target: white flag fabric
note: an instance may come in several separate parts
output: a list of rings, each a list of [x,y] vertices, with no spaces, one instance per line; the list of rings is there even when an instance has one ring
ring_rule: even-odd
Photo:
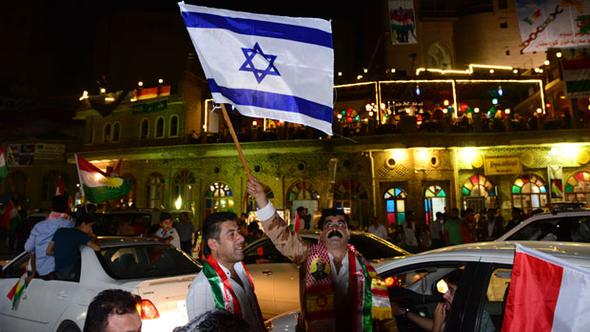
[[[216,103],[228,103],[234,105],[241,114],[252,117],[266,118],[303,124],[315,128],[332,136],[334,61],[331,26],[329,21],[316,18],[299,18],[249,13],[190,5],[180,2],[181,13],[209,84],[213,98]]]
[[[549,254],[525,247],[517,243],[512,275],[502,328],[502,332],[561,332],[590,331],[590,277],[590,271],[584,268],[572,264]]]

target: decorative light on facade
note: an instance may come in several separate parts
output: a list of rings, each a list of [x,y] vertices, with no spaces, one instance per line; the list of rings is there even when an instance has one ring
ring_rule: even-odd
[[[179,195],[177,199],[176,198],[174,205],[175,203],[175,208],[179,211],[182,206],[182,199],[180,195]]]
[[[476,113],[476,114],[480,112],[480,111],[479,107],[475,107],[474,109],[474,113]]]
[[[419,85],[416,85],[415,92],[417,96],[420,96],[421,92]]]
[[[561,58],[563,56],[562,53],[563,52],[556,52],[556,56],[557,58]]]
[[[490,69],[489,72],[491,74],[492,74],[496,71],[494,69]]]
[[[102,94],[106,93],[106,89],[104,88],[100,88],[100,93]]]
[[[545,60],[544,63],[545,66],[549,66],[550,65],[550,61],[549,60]]]
[[[144,83],[142,81],[138,81],[137,85],[140,87],[143,87]]]
[[[340,78],[343,74],[340,70],[337,74]]]
[[[518,69],[513,69],[513,74],[518,74],[519,70],[518,72]]]
[[[499,104],[498,103],[498,99],[497,98],[493,98],[492,100],[492,104],[495,105]]]
[[[357,80],[361,80],[363,77],[363,75],[357,75]]]
[[[509,115],[511,112],[510,108],[506,108],[504,112],[505,112],[506,115]]]
[[[542,109],[541,108],[537,108],[536,111],[539,115],[540,114],[542,113]]]
[[[158,79],[158,83],[161,84],[163,84],[163,79],[159,78],[161,79]]]
[[[88,91],[84,90],[82,96],[78,99],[81,101],[87,99],[88,99],[89,95],[88,96]]]
[[[498,94],[499,96],[503,96],[503,90],[501,86],[499,86],[498,89]]]
[[[367,68],[363,68],[363,73],[366,73],[364,74],[368,73],[368,69]]]

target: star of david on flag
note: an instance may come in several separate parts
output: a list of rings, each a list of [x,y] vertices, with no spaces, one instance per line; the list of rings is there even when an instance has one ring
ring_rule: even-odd
[[[190,5],[180,2],[179,7],[208,82],[214,102],[232,104],[242,115],[304,124],[332,135],[333,103],[333,69],[334,59],[331,26],[330,21],[314,18],[299,18],[249,13]]]

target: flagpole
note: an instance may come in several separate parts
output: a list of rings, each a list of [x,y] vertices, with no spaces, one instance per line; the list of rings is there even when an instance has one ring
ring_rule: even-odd
[[[80,189],[84,203],[85,211],[88,212],[87,207],[85,194],[83,186],[83,182],[80,173],[80,168],[78,160],[78,154],[76,153],[74,154],[75,158],[76,165],[79,181]]]
[[[232,138],[236,147],[240,159],[243,167],[246,172],[248,179],[252,178],[251,173],[241,147],[240,143],[236,134],[233,126],[226,109],[224,104],[220,104],[223,116],[228,127]]]

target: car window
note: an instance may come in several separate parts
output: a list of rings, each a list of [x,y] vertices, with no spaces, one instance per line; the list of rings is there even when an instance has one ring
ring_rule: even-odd
[[[3,270],[0,276],[2,278],[20,278],[27,270],[27,266],[29,259],[29,254],[25,253],[20,256]]]
[[[425,266],[423,265],[397,272],[390,273],[384,272],[382,276],[388,286],[389,299],[393,302],[392,306],[407,309],[423,317],[432,319],[436,305],[444,301],[443,295],[450,287],[444,279],[450,276],[458,276],[459,280],[454,281],[458,288],[466,266],[460,264],[446,263],[438,263],[435,265]],[[400,316],[396,317],[397,327],[399,331],[420,331],[417,325],[410,319]],[[456,288],[452,290],[454,292]]]
[[[188,257],[172,246],[168,245],[152,244],[148,245],[139,245],[123,247],[106,248],[99,251],[97,255],[107,274],[116,279],[127,279],[153,277],[161,277],[197,273],[199,269],[198,265]]]
[[[98,219],[93,228],[95,233],[99,236],[135,236],[146,235],[147,230],[151,223],[152,218],[150,213],[106,213],[104,214],[98,215],[97,220]]]
[[[352,234],[349,242],[367,259],[371,260],[376,259],[395,257],[400,256],[404,256],[404,253],[400,252],[394,247],[384,241],[379,240],[364,234]]]
[[[507,240],[535,240],[577,242],[590,242],[590,216],[580,216],[578,217],[558,217],[534,221],[521,229],[516,233],[509,237]]]
[[[493,269],[488,282],[487,290],[480,322],[480,326],[478,330],[481,332],[496,331],[500,331],[502,324],[504,314],[504,310],[508,294],[511,277],[512,269],[507,267],[497,267]]]

